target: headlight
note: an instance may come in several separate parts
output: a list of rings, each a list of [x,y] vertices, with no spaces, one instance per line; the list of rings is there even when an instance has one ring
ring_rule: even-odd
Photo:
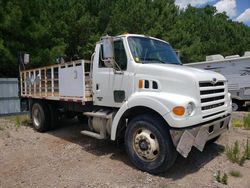
[[[195,104],[191,102],[189,103],[188,104],[186,108],[186,114],[190,116],[191,114],[192,116],[192,112],[193,113],[195,108]]]

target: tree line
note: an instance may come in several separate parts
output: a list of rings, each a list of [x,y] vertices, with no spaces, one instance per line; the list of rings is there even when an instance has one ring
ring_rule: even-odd
[[[115,35],[126,33],[135,33],[148,35],[163,39],[171,43],[174,48],[180,50],[182,63],[186,63],[204,60],[206,55],[217,54],[227,55],[238,54],[242,55],[246,50],[250,50],[250,27],[238,22],[233,21],[224,13],[218,13],[215,7],[209,5],[203,8],[195,8],[189,5],[185,10],[181,10],[174,4],[174,0],[65,0],[0,0],[0,77],[16,77],[18,74],[18,62],[17,57],[19,51],[25,51],[31,53],[32,66],[35,67],[53,64],[58,56],[64,56],[69,59],[76,58],[82,58],[89,59],[96,43],[104,34]]]

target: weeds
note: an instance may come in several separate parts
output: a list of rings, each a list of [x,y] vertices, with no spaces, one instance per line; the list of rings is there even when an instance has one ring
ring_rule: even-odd
[[[32,126],[32,123],[30,119],[28,117],[26,120],[25,118],[22,122],[22,125],[27,126]]]
[[[221,178],[221,174],[220,170],[218,170],[216,176],[215,177],[217,182],[227,185],[228,183],[228,176],[225,172],[224,174]]]
[[[242,173],[241,175],[240,171],[233,170],[229,172],[230,175],[234,177],[242,177]]]
[[[10,116],[9,119],[15,124],[16,128],[18,128],[23,125],[26,126],[30,126],[31,124],[31,122],[28,116],[26,115],[17,115],[15,116]]]
[[[250,113],[247,113],[249,114],[245,117],[243,121],[243,125],[245,129],[250,130]]]
[[[228,183],[228,176],[225,172],[221,180],[221,182],[222,184],[227,185]]]
[[[250,146],[249,141],[247,138],[247,142],[245,146],[244,147],[244,155],[247,160],[250,160]]]
[[[216,176],[215,177],[217,182],[221,182],[221,174],[220,170],[218,170]]]
[[[233,127],[243,127],[244,122],[243,121],[242,119],[233,119],[232,122]]]
[[[226,149],[226,154],[228,158],[231,162],[239,164],[243,162],[242,160],[239,144],[237,140],[232,147],[227,146]]]
[[[15,116],[15,123],[17,127],[20,127],[21,123],[21,119],[20,116]]]
[[[243,151],[242,153],[238,142],[237,140],[232,147],[227,146],[226,149],[226,155],[231,162],[239,164],[241,166],[243,166],[245,161],[248,160],[250,160],[250,146],[249,141],[248,139],[246,143],[243,147]]]

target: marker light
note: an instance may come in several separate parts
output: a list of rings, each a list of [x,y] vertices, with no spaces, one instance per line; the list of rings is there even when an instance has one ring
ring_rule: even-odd
[[[138,87],[141,89],[143,86],[143,80],[139,80],[138,83]]]
[[[181,116],[185,114],[185,108],[182,106],[177,106],[172,109],[174,110],[172,110],[175,115]]]

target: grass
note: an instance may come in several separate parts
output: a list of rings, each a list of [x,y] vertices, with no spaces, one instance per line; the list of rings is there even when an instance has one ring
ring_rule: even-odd
[[[14,115],[16,116],[11,116],[7,117],[10,121],[14,123],[15,125],[16,131],[19,127],[20,129],[20,126],[29,126],[31,125],[31,121],[29,117],[27,116],[29,115]]]
[[[243,121],[242,119],[232,119],[232,123],[233,127],[243,127],[244,122]]]
[[[215,177],[217,182],[221,182],[221,174],[220,170],[218,170],[216,176]]]
[[[231,176],[236,177],[242,177],[242,173],[241,175],[240,171],[235,170],[231,170],[229,173]]]
[[[234,163],[241,164],[243,163],[243,156],[242,158],[241,153],[238,141],[236,141],[233,146],[229,147],[228,145],[226,148],[226,155],[230,161]]]
[[[246,159],[246,160],[250,160],[250,146],[249,141],[247,138],[247,142],[245,146],[244,147],[244,155]]]
[[[250,113],[248,113],[248,114],[243,120],[243,125],[245,129],[250,130]]]
[[[225,172],[221,180],[221,182],[222,184],[227,185],[228,183],[228,176]]]
[[[222,183],[222,184],[227,185],[228,183],[228,176],[225,172],[224,174],[221,178],[221,174],[220,170],[218,170],[216,176],[215,177],[217,182]]]
[[[239,145],[239,143],[240,142],[236,141],[233,146],[229,147],[230,146],[227,146],[225,152],[226,150],[226,155],[231,162],[239,164],[241,166],[243,166],[246,160],[250,160],[250,146],[249,141],[247,138],[246,144],[243,145],[243,151],[241,151],[241,149]]]

